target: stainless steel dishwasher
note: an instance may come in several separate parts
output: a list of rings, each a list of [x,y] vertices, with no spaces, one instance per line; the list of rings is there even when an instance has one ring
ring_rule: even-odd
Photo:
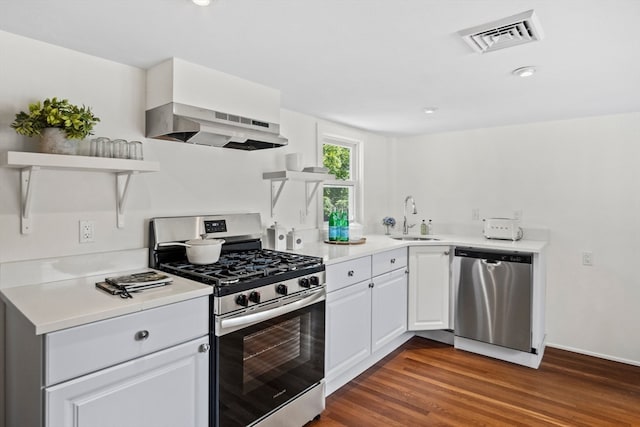
[[[459,258],[459,275],[455,330],[455,335],[466,338],[532,353],[531,341],[532,311],[532,254],[526,253],[460,248],[455,248],[455,256]]]

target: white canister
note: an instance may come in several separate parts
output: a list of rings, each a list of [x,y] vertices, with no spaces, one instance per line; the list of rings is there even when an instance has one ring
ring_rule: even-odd
[[[303,168],[303,157],[302,153],[293,153],[285,155],[285,161],[286,169],[290,171],[301,171]]]
[[[268,247],[277,250],[286,250],[286,230],[275,222],[274,224],[267,229],[267,243]]]
[[[299,233],[295,231],[296,230],[292,228],[292,229],[287,235],[287,249],[290,250],[295,250],[303,248],[303,242],[302,238],[299,234]]]

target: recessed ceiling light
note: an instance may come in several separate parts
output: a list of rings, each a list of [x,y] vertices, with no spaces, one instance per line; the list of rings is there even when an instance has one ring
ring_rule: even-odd
[[[536,73],[536,68],[533,66],[527,66],[525,67],[521,67],[516,69],[512,71],[512,74],[521,77],[529,77]]]
[[[210,4],[210,0],[192,0],[193,3],[199,6],[208,6]]]
[[[423,110],[424,113],[427,114],[434,114],[437,110],[439,108],[435,107],[425,107]]]

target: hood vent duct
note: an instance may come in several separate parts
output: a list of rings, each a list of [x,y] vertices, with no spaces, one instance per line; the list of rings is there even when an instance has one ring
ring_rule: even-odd
[[[151,138],[192,143],[196,144],[245,150],[256,150],[281,147],[287,145],[288,140],[280,135],[279,125],[232,114],[200,108],[180,103],[171,102],[146,111],[146,136]]]
[[[485,24],[460,31],[458,33],[463,39],[475,52],[482,53],[488,52],[532,42],[543,39],[543,33],[534,10],[530,10],[525,12],[495,21]]]

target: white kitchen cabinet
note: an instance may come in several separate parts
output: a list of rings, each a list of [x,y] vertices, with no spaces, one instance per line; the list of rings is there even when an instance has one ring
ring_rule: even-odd
[[[451,319],[452,314],[450,308],[451,304],[450,267],[450,248],[446,246],[411,246],[409,250],[409,263],[408,316],[408,329],[414,331],[451,329],[453,325]]]
[[[207,336],[177,346],[56,385],[45,389],[46,426],[101,427],[122,426],[151,427],[173,427],[177,426],[192,427],[205,426],[208,422],[208,377],[209,361],[208,352],[203,352],[210,340]]]
[[[35,335],[33,325],[15,308],[8,306],[6,314],[6,421],[9,426],[33,427],[130,426],[195,426],[206,425],[208,418],[209,348],[208,325],[209,297],[201,297],[41,335]]]
[[[376,352],[397,337],[403,334],[407,329],[407,277],[405,268],[403,267],[394,271],[377,276],[373,278],[373,285],[371,298],[372,312],[373,314],[371,324],[372,335],[371,342],[372,352]]]
[[[326,330],[325,377],[330,378],[366,359],[371,351],[371,300],[370,281],[364,281],[327,294],[326,305]]]
[[[407,303],[406,248],[400,248],[327,266],[326,337],[326,349],[325,372],[328,395],[372,365],[410,337],[405,334],[407,327]],[[372,278],[372,271],[379,273]]]

